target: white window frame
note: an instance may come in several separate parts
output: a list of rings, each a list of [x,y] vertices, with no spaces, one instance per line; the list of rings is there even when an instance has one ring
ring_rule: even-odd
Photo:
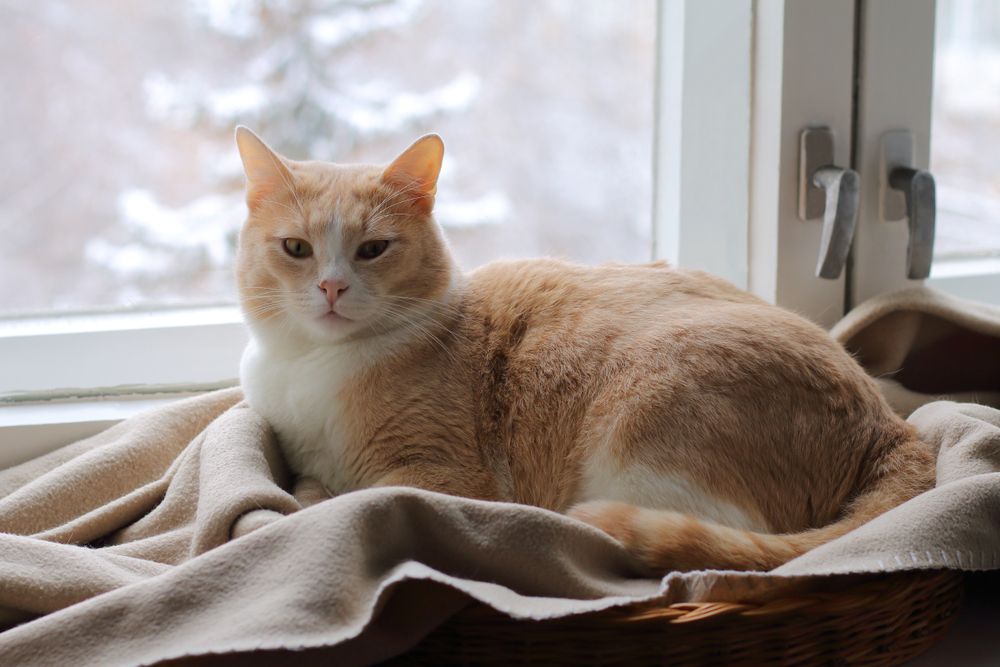
[[[854,305],[881,293],[923,284],[963,297],[987,302],[1000,303],[1000,258],[955,259],[935,258],[928,280],[909,280],[906,276],[906,249],[908,234],[905,220],[887,222],[882,219],[879,186],[879,166],[882,134],[890,130],[907,129],[913,133],[915,167],[928,169],[933,144],[932,113],[936,10],[935,0],[879,0],[862,3],[858,106],[857,168],[862,174],[862,199],[854,247],[850,300]]]
[[[237,384],[239,359],[249,337],[236,306],[208,308],[168,310],[143,313],[115,313],[1,320],[0,325],[0,395],[7,394],[0,406],[0,469],[94,434],[134,414],[186,395]],[[36,371],[42,365],[60,369],[58,386]]]
[[[854,0],[756,0],[754,9],[753,104],[750,192],[750,290],[770,302],[791,309],[828,328],[844,315],[846,271],[836,280],[821,279],[815,275],[822,225],[818,220],[803,221],[798,218],[799,156],[800,135],[805,128],[826,126],[834,135],[834,164],[850,167],[853,105],[855,8]]]
[[[930,286],[963,298],[996,304],[1000,304],[1000,256],[973,259],[937,260],[932,264],[931,275],[926,282]]]
[[[0,359],[4,360],[3,372],[0,376],[0,395],[7,395],[15,402],[130,395],[175,390],[181,391],[235,382],[240,354],[247,341],[247,334],[236,306],[133,312],[13,319],[0,322]],[[51,374],[39,374],[38,368],[42,365],[58,369],[58,385],[54,385]]]
[[[861,175],[861,200],[853,250],[853,269],[850,299],[854,305],[879,294],[910,286],[922,284],[923,280],[909,280],[906,274],[907,220],[887,222],[882,219],[880,196],[881,140],[886,131],[908,129],[914,137],[914,167],[928,169],[930,150],[931,104],[932,100],[935,10],[934,0],[879,0],[862,3],[856,145],[856,167]]]
[[[835,138],[835,163],[850,167],[852,130],[855,21],[853,0],[662,0],[660,14],[654,217],[655,256],[679,265],[710,271],[769,301],[791,309],[829,327],[845,314],[846,271],[837,281],[814,276],[822,223],[798,219],[799,135],[804,128],[822,125],[832,128]]]
[[[749,284],[749,187],[750,169],[753,0],[660,0],[658,16],[654,147],[653,258],[666,260],[672,264],[701,269],[725,278],[745,290]],[[721,85],[705,85],[706,81],[725,82]]]

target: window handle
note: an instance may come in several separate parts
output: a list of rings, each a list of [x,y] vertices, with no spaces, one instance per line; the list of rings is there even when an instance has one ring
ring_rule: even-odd
[[[800,136],[799,217],[805,221],[822,217],[823,223],[816,274],[821,279],[839,279],[847,260],[856,225],[860,196],[860,179],[857,171],[833,165],[833,136],[828,127],[805,129]]]
[[[933,253],[936,218],[936,192],[934,178],[929,172],[906,167],[897,167],[890,172],[889,179],[890,188],[904,192],[908,220],[909,236],[907,247],[907,278],[912,279],[923,279],[929,277]]]
[[[923,279],[929,277],[933,254],[936,220],[936,190],[934,178],[928,171],[918,169],[913,166],[913,136],[908,130],[894,130],[883,135],[881,163],[883,184],[882,215],[885,221],[908,220],[907,275],[908,279]]]
[[[826,199],[820,249],[816,270],[816,276],[827,279],[838,279],[846,263],[856,224],[860,194],[860,181],[858,173],[854,170],[831,166],[824,166],[817,170],[813,177],[814,184],[826,191]]]

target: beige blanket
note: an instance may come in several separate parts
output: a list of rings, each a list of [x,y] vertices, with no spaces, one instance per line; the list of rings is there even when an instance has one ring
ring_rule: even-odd
[[[531,507],[466,500],[410,489],[367,490],[330,499],[310,480],[291,482],[268,428],[231,389],[180,401],[40,458],[0,472],[0,628],[0,665],[140,665],[182,657],[258,650],[329,647],[328,664],[367,664],[403,651],[474,598],[516,617],[546,618],[594,610],[660,595],[667,601],[768,597],[809,577],[916,568],[990,569],[1000,567],[1000,410],[966,403],[930,402],[909,417],[925,439],[939,448],[938,487],[851,533],[769,573],[696,572],[671,574],[662,581],[637,578],[629,558],[613,540],[596,530],[562,516]],[[894,373],[893,385],[912,403],[928,402],[937,393],[1000,390],[1000,376],[969,370],[974,383],[964,387],[938,368],[931,378],[905,367],[911,358],[928,360],[928,348],[946,354],[948,336],[972,333],[991,344],[993,357],[1000,360],[1000,314],[921,292],[895,300],[915,315],[886,323],[899,310],[891,305],[857,309],[836,331],[842,340],[879,374]],[[933,333],[920,332],[927,308],[933,308]],[[865,331],[883,331],[866,344]]]

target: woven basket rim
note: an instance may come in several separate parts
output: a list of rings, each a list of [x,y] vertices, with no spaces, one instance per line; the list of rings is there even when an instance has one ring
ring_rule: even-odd
[[[601,616],[603,622],[625,624],[657,620],[675,624],[711,620],[729,616],[752,617],[780,616],[790,613],[825,615],[832,612],[843,613],[856,609],[866,609],[875,603],[884,601],[887,595],[899,596],[906,595],[915,587],[924,588],[950,585],[962,579],[962,572],[948,569],[931,569],[876,573],[854,573],[847,575],[823,575],[823,583],[833,583],[832,577],[862,580],[848,583],[844,589],[834,591],[820,590],[779,597],[764,601],[719,601],[681,602],[664,605],[661,598],[626,604],[597,611],[592,611],[558,617],[564,619],[594,616]],[[503,613],[481,603],[468,607],[461,614],[491,616]]]
[[[915,570],[889,573],[830,577],[790,595],[759,602],[690,602],[666,604],[661,599],[545,620],[514,619],[480,602],[464,609],[392,664],[421,665],[489,665],[530,664],[605,665],[666,664],[687,666],[784,664],[805,667],[818,664],[864,665],[874,667],[896,666],[927,649],[943,635],[956,617],[962,595],[962,572],[953,570]]]

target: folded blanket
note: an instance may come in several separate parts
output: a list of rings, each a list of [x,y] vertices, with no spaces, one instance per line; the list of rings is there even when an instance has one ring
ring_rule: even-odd
[[[451,497],[412,489],[373,489],[331,498],[311,479],[291,480],[267,425],[242,403],[238,388],[187,399],[133,418],[101,434],[0,473],[0,628],[0,663],[23,665],[89,664],[124,665],[150,664],[187,656],[281,648],[331,647],[325,658],[336,664],[367,664],[405,651],[472,598],[517,618],[552,618],[658,597],[665,602],[767,598],[812,577],[924,568],[989,569],[1000,567],[1000,410],[978,405],[936,401],[921,407],[908,418],[927,442],[939,448],[937,487],[845,536],[768,573],[714,572],[672,573],[660,581],[640,578],[628,555],[617,543],[596,529],[542,509]],[[894,373],[922,396],[964,390],[960,385],[925,383],[904,367],[914,353],[900,355]],[[1000,351],[1000,313],[984,311],[981,334]],[[857,347],[867,328],[846,322],[842,338],[865,362],[867,351]],[[928,350],[918,326],[900,345],[910,350]],[[928,291],[916,301],[939,304]],[[978,377],[972,391],[991,391]],[[892,308],[866,321],[876,326]],[[894,349],[876,336],[879,349]],[[937,315],[961,328],[964,322]]]
[[[1000,407],[1000,313],[997,307],[965,300],[922,287],[914,287],[872,298],[856,307],[830,331],[874,377],[879,378],[884,393],[899,413],[905,416],[921,405],[940,397]]]

